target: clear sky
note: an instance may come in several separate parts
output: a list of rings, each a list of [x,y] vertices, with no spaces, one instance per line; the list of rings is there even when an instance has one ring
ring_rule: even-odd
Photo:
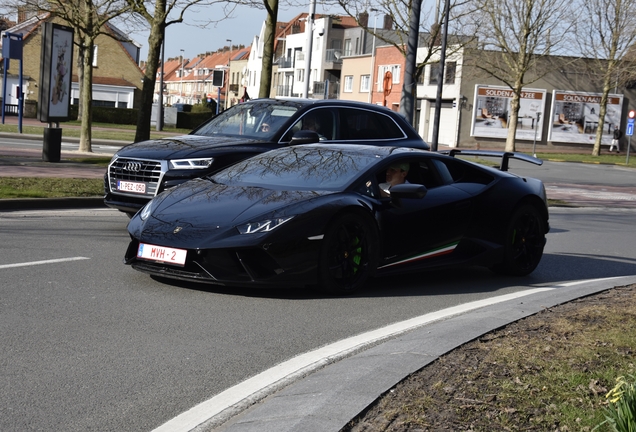
[[[191,58],[209,51],[214,51],[230,44],[225,40],[230,39],[233,45],[250,45],[254,37],[259,35],[262,26],[266,18],[266,11],[239,5],[235,10],[232,18],[228,18],[216,24],[210,24],[208,28],[204,29],[184,23],[170,25],[166,30],[166,41],[165,58],[179,57],[183,48],[183,55],[187,58]],[[289,8],[279,10],[278,21],[286,22],[303,12],[309,12],[309,3],[304,7]],[[147,32],[135,32],[130,35],[132,39],[141,45],[141,60],[146,61],[148,52]],[[186,13],[185,21],[191,23],[207,14],[211,16],[222,13],[219,8],[210,7],[206,9],[201,9],[196,13]],[[316,9],[316,14],[327,13],[334,13],[343,14],[341,10],[333,10],[327,11],[318,3]]]

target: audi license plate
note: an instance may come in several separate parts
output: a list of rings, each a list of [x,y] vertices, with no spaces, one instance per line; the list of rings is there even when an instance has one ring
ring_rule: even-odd
[[[122,191],[142,194],[146,194],[146,184],[141,182],[134,182],[117,180],[117,190]]]
[[[140,243],[138,249],[137,258],[153,261],[163,262],[183,266],[185,266],[187,251],[185,250]]]

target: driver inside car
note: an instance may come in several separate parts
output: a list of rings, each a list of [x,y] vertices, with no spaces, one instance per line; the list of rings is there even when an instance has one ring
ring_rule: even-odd
[[[383,196],[386,197],[390,196],[390,188],[398,184],[410,183],[406,179],[409,169],[409,163],[404,162],[391,165],[386,172],[386,181],[379,184],[382,197]]]

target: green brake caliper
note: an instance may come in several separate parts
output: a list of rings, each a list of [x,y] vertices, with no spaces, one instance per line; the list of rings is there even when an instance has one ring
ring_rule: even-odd
[[[354,240],[353,246],[357,246],[353,251],[354,253],[352,259],[356,266],[354,269],[354,273],[357,273],[357,271],[361,261],[362,251],[362,249],[360,245],[360,241],[358,237],[357,236]]]

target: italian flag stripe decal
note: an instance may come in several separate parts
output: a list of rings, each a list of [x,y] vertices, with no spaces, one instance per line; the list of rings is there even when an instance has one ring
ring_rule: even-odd
[[[419,255],[389,264],[379,267],[379,269],[386,268],[398,265],[410,263],[425,259],[432,258],[448,254],[452,252],[457,246],[459,242],[456,242],[451,244],[435,249]]]

